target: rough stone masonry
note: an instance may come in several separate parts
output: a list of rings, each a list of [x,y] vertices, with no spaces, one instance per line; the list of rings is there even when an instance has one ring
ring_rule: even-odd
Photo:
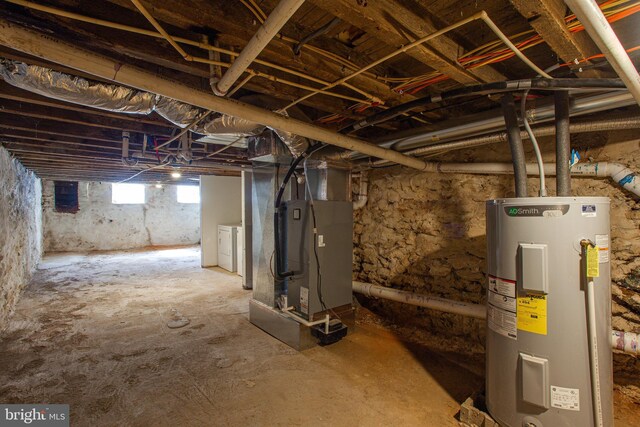
[[[514,196],[513,176],[494,176],[422,173],[396,167],[370,173],[369,199],[365,208],[356,212],[354,228],[354,278],[366,282],[473,303],[486,303],[486,274],[485,201],[489,199]],[[611,213],[613,305],[613,329],[640,333],[640,200],[616,186],[611,180],[602,179],[572,178],[573,194],[577,196],[605,196],[611,198]],[[385,315],[391,323],[411,328],[416,334],[425,333],[438,335],[450,346],[482,352],[485,332],[484,322],[393,302],[379,300],[370,302],[371,307]],[[585,134],[572,137],[572,146],[579,150],[583,158],[623,163],[640,172],[640,144],[633,132],[613,132],[609,134]],[[441,158],[445,161],[492,161],[508,162],[510,158],[507,146],[494,145]],[[541,142],[546,161],[554,161],[554,139],[546,139]],[[633,371],[640,367],[634,359],[623,360],[622,356],[617,359]],[[537,195],[538,185],[536,177],[529,177],[530,195]],[[550,195],[555,194],[555,179],[548,178],[547,185]],[[535,161],[530,150],[527,159]]]
[[[33,172],[27,170],[4,149],[0,146],[0,331],[6,326],[6,321],[12,312],[23,289],[27,283],[41,258],[42,250],[41,191],[41,181]]]

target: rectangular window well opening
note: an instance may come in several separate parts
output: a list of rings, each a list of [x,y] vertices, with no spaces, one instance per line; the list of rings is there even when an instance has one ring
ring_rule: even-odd
[[[200,197],[199,186],[195,186],[179,185],[177,188],[177,199],[178,203],[188,203],[195,204],[200,203]]]
[[[112,184],[112,204],[145,204],[145,184]]]
[[[78,182],[60,181],[54,181],[54,197],[55,211],[65,213],[75,213],[79,211],[78,192]]]

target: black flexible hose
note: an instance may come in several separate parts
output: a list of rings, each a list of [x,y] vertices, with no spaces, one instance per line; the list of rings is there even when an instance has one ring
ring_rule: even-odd
[[[550,79],[544,78],[529,79],[497,82],[468,86],[421,98],[393,107],[352,124],[340,130],[341,133],[347,134],[360,129],[384,122],[419,107],[451,99],[473,95],[529,90],[553,90],[586,89],[627,89],[621,79],[575,78]]]
[[[571,196],[571,184],[570,165],[571,159],[570,132],[569,128],[570,124],[570,103],[568,91],[559,91],[554,94],[556,129],[556,190],[557,196]]]
[[[510,92],[503,96],[501,100],[507,132],[509,145],[511,150],[514,171],[515,181],[516,197],[527,197],[527,176],[525,155],[519,127],[514,98]]]
[[[275,248],[274,259],[275,267],[275,275],[277,279],[283,279],[292,276],[295,272],[285,272],[283,263],[284,259],[281,255],[281,245],[280,226],[283,212],[282,207],[282,198],[287,185],[301,161],[315,149],[317,149],[317,145],[310,145],[300,156],[293,160],[280,186],[274,202],[274,236]]]

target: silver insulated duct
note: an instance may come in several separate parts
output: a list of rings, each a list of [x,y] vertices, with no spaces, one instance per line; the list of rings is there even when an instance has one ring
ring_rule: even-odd
[[[207,111],[203,109],[166,97],[117,85],[96,82],[50,69],[17,61],[4,60],[0,62],[0,75],[8,84],[46,97],[107,111],[132,114],[150,114],[154,111],[173,124],[184,129],[198,121]],[[238,138],[260,134],[266,127],[260,124],[232,116],[223,115],[200,121],[190,129],[194,132],[212,137],[214,142],[224,143]],[[297,157],[305,150],[309,143],[307,139],[280,129],[273,129],[288,147],[293,155]]]

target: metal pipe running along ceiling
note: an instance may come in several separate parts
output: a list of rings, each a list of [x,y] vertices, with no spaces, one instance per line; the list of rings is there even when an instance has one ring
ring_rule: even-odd
[[[414,169],[423,170],[426,165],[424,161],[347,136],[257,107],[230,99],[219,97],[158,76],[143,70],[94,53],[48,36],[16,25],[5,20],[0,20],[0,44],[33,56],[63,65],[106,79],[139,89],[144,90],[203,108],[253,121],[267,126],[285,130],[308,138],[349,150],[355,150],[370,156],[391,161]]]

